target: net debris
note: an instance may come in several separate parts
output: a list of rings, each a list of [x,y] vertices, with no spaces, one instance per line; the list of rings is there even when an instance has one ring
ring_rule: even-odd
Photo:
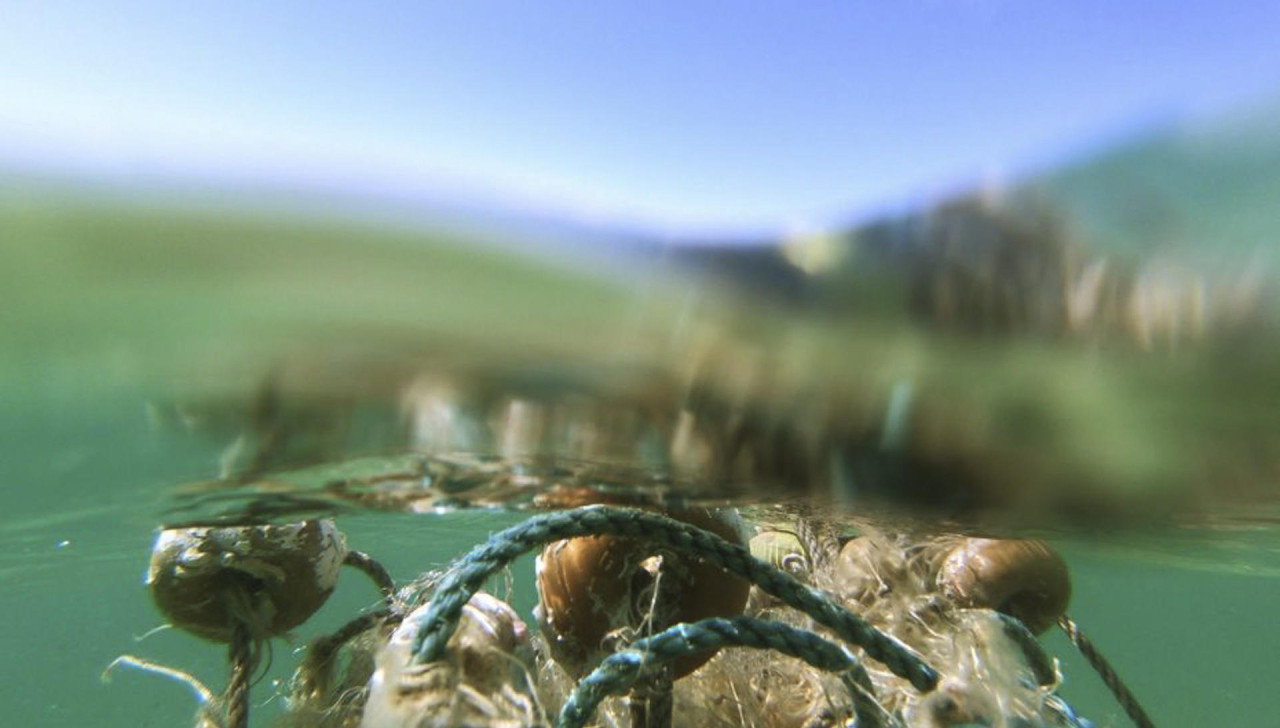
[[[300,728],[430,728],[450,726],[748,726],[788,728],[1092,727],[1058,695],[1062,673],[1034,635],[1057,624],[1111,676],[1108,684],[1139,727],[1152,725],[1136,700],[1065,613],[1071,586],[1066,564],[1044,542],[891,533],[865,523],[832,524],[809,518],[705,510],[591,506],[540,515],[496,534],[441,572],[429,572],[396,590],[373,558],[348,549],[332,522],[161,532],[151,582],[157,605],[177,625],[207,639],[229,643],[230,681],[218,695],[184,672],[126,655],[116,662],[186,682],[199,697],[198,728],[248,726],[248,681],[265,642],[300,620],[284,594],[310,600],[334,588],[340,563],[368,573],[386,594],[385,602],[308,645],[289,685],[286,714],[274,724]],[[480,589],[521,554],[539,549],[537,630],[531,630],[508,603]],[[202,610],[171,607],[177,583],[190,590],[201,582],[208,593],[183,595]]]

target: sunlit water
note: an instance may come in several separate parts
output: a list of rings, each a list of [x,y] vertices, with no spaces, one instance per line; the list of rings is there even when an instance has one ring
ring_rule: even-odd
[[[94,294],[119,293],[118,299],[85,294],[74,275],[25,282],[37,303],[18,309],[13,339],[25,345],[8,368],[0,427],[0,477],[5,493],[0,519],[0,628],[6,656],[0,665],[3,725],[177,726],[190,724],[196,704],[183,686],[137,672],[117,671],[104,683],[103,671],[119,654],[131,653],[188,670],[217,689],[226,671],[223,649],[162,626],[142,582],[156,527],[175,517],[176,486],[218,477],[229,442],[172,428],[154,409],[182,393],[183,371],[216,380],[217,362],[194,368],[192,358],[225,356],[243,371],[243,352],[209,344],[262,336],[311,315],[297,299],[325,286],[316,283],[293,297],[269,298],[274,285],[292,285],[287,275],[265,283],[237,279],[248,301],[226,319],[206,312],[233,298],[183,282],[152,281],[150,290],[115,290],[165,273],[165,265],[130,280],[130,261],[121,280],[97,280]],[[1071,614],[1102,648],[1160,726],[1273,725],[1276,720],[1280,531],[1266,519],[1209,518],[1187,527],[1147,525],[1049,531],[1049,539],[1070,563],[1074,585]],[[352,546],[377,556],[399,582],[446,564],[495,530],[518,521],[523,514],[499,509],[465,509],[444,513],[402,514],[353,509],[337,517]],[[254,724],[265,725],[283,706],[279,685],[297,662],[294,649],[378,601],[367,580],[348,573],[320,614],[298,630],[292,643],[276,642],[270,671],[254,689]],[[1066,699],[1100,726],[1127,725],[1119,707],[1063,637],[1054,631],[1045,642],[1062,661]],[[412,317],[353,283],[339,298],[365,308],[339,323],[349,332],[378,315],[386,327],[404,326]],[[512,345],[512,332],[573,319],[561,297],[538,310],[503,313],[511,329],[487,332],[496,348]],[[437,342],[468,328],[470,315],[493,321],[492,311],[435,311]],[[515,567],[514,605],[527,617],[534,603],[532,560],[526,558]],[[568,293],[595,307],[594,318],[631,321],[633,311],[594,291]],[[253,307],[266,299],[289,311],[258,327]],[[33,229],[75,240],[83,234],[67,223]],[[575,333],[559,326],[543,339],[572,341]],[[404,352],[396,350],[388,371],[403,371]],[[153,368],[147,361],[166,355],[174,360]],[[185,296],[198,296],[202,308],[194,313]],[[341,267],[318,273],[343,278]],[[283,264],[255,259],[251,266]]]

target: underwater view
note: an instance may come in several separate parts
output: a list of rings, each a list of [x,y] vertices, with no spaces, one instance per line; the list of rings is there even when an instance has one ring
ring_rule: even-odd
[[[1076,12],[910,7],[881,13],[743,10],[735,28],[689,34],[681,14],[512,8],[481,19],[462,10],[399,10],[371,20],[336,10],[245,12],[255,33],[219,14],[184,20],[160,10],[103,16],[106,31],[87,31],[68,9],[28,10],[8,52],[34,70],[0,81],[0,268],[0,580],[3,726],[352,727],[1086,728],[1277,724],[1280,677],[1280,311],[1272,242],[1280,235],[1280,101],[1261,38],[1271,15],[1206,20],[1205,7],[1157,30],[1119,4],[1107,22],[1151,32],[1150,64],[1133,73],[1058,65],[1062,52],[1126,53],[1086,6]],[[869,71],[862,53],[891,52],[906,38],[974,54],[909,56]],[[1183,46],[1203,41],[1198,62],[1248,75],[1177,75]],[[915,119],[947,117],[947,130],[871,114],[862,98]],[[46,55],[54,29],[76,29],[67,57]],[[119,98],[83,85],[88,63]],[[768,64],[753,50],[766,39],[782,50]],[[1028,91],[1049,71],[1065,86]],[[974,168],[1013,158],[998,174]],[[978,97],[991,113],[965,117]]]
[[[1280,555],[1274,488],[1276,417],[1268,392],[1277,348],[1266,308],[1232,310],[1219,321],[1151,318],[1146,343],[1121,315],[1066,330],[1062,310],[1028,316],[1041,284],[1003,298],[921,303],[909,270],[886,258],[872,286],[851,273],[806,274],[795,302],[768,303],[786,259],[772,247],[680,251],[663,261],[636,248],[623,279],[604,260],[571,268],[495,248],[466,248],[468,231],[419,232],[302,216],[240,214],[51,190],[3,195],[8,306],[5,429],[4,579],[11,677],[5,704],[18,725],[228,725],[217,697],[227,679],[229,606],[204,614],[231,582],[213,577],[182,586],[183,561],[208,538],[232,550],[208,568],[280,582],[277,600],[301,593],[268,542],[222,543],[239,529],[314,528],[381,563],[391,587],[347,569],[287,623],[254,626],[252,725],[549,725],[576,678],[645,626],[638,581],[599,627],[579,626],[596,582],[661,574],[678,584],[670,624],[740,615],[832,634],[772,595],[658,542],[646,559],[607,549],[535,567],[536,546],[481,583],[529,650],[528,675],[510,678],[513,654],[466,668],[504,674],[526,700],[474,713],[371,714],[364,706],[374,664],[353,645],[333,659],[336,684],[299,694],[316,640],[361,615],[383,615],[367,639],[387,639],[456,560],[497,532],[532,517],[600,503],[710,529],[805,585],[820,588],[936,666],[950,696],[940,708],[865,655],[881,714],[856,720],[891,725],[1126,725],[1125,709],[1055,621],[1069,613],[1157,725],[1194,725],[1226,715],[1264,725],[1272,711]],[[793,657],[751,655],[733,663],[729,650],[675,685],[675,725],[837,725],[856,704],[823,669],[799,674]],[[1030,245],[1012,234],[1022,213],[963,200],[928,215],[959,238],[990,225],[988,245]],[[1020,620],[1048,671],[1027,688],[1028,658],[984,621],[1001,613]],[[1036,264],[1070,278],[1089,267],[1085,250]],[[838,240],[870,257],[881,224]],[[598,720],[628,726],[627,700],[611,698]],[[724,605],[684,604],[683,593],[742,593]],[[995,570],[993,584],[963,586],[978,563]],[[1031,550],[1020,556],[984,551],[999,543]],[[974,285],[962,268],[928,272]],[[585,629],[572,650],[550,640]]]

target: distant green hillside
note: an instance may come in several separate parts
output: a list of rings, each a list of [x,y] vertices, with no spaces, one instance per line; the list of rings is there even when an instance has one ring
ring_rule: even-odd
[[[1228,265],[1239,265],[1259,251],[1269,251],[1280,238],[1280,103],[1273,103],[1233,118],[1158,131],[1034,180],[1030,184],[1058,204],[1091,247],[1138,259],[1168,252],[1187,262],[1219,261]]]
[[[614,283],[540,262],[531,254],[513,252],[519,245],[465,234],[357,223],[318,213],[308,216],[127,201],[50,188],[0,187],[0,284],[7,293],[0,319],[0,382],[32,381],[41,371],[66,370],[68,378],[89,381],[107,371],[139,382],[175,376],[189,387],[193,381],[240,386],[233,372],[260,372],[265,364],[304,357],[360,361],[376,350],[384,371],[349,365],[367,379],[385,378],[388,360],[449,359],[464,350],[471,357],[536,359],[543,352],[584,356],[621,337],[618,322],[635,319],[635,295]]]

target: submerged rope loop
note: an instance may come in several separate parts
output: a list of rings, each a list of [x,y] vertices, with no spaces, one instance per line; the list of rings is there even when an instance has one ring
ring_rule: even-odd
[[[426,610],[421,613],[412,647],[414,659],[422,664],[440,659],[462,613],[463,607],[488,579],[522,554],[555,541],[582,536],[609,535],[643,540],[692,555],[744,579],[831,630],[841,639],[865,649],[866,653],[924,693],[935,688],[939,674],[899,641],[881,632],[825,594],[801,583],[794,577],[751,555],[749,550],[689,524],[649,511],[601,506],[591,506],[535,517],[491,536],[488,540],[457,561],[440,583]]]
[[[343,558],[343,564],[356,569],[368,576],[382,595],[387,607],[392,608],[396,607],[396,590],[394,581],[383,565],[371,556],[361,551],[349,550]]]
[[[879,722],[871,696],[872,687],[867,673],[851,655],[839,646],[813,633],[777,622],[746,617],[731,619],[715,618],[674,626],[656,635],[636,641],[628,648],[610,656],[590,674],[579,682],[562,708],[556,723],[557,728],[580,728],[588,723],[601,702],[608,696],[621,693],[646,674],[662,665],[688,655],[733,646],[772,650],[801,660],[818,669],[841,674],[853,697],[860,727],[878,726]]]

